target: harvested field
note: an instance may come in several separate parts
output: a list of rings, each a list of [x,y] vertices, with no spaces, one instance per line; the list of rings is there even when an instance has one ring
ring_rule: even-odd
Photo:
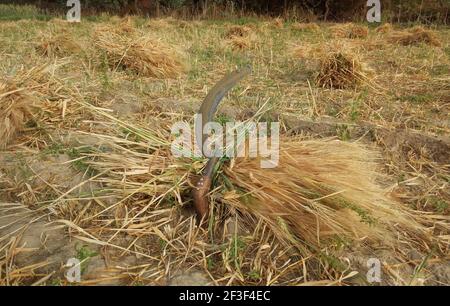
[[[424,28],[394,24],[373,28],[360,24],[301,23],[280,19],[180,20],[173,18],[120,17],[104,15],[74,25],[56,18],[45,21],[31,19],[0,22],[0,285],[69,285],[64,265],[71,257],[83,261],[80,285],[149,285],[368,285],[366,260],[377,257],[382,264],[382,285],[450,285],[449,266],[450,209],[450,31],[448,27]],[[225,96],[217,114],[218,122],[254,120],[280,123],[279,167],[267,169],[260,167],[260,160],[249,157],[221,158],[213,177],[207,218],[200,224],[193,207],[192,186],[206,164],[206,158],[176,157],[172,152],[173,124],[182,120],[193,126],[193,119],[207,93],[227,73],[250,65],[252,72]]]

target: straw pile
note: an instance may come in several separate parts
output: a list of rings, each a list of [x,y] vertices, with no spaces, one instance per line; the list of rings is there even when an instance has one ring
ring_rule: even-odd
[[[4,148],[14,137],[16,134],[24,128],[26,122],[31,116],[30,106],[32,103],[32,98],[22,89],[18,88],[10,82],[0,81],[0,148]]]
[[[345,23],[347,24],[342,24],[336,25],[331,28],[331,30],[335,37],[340,38],[347,38],[351,39],[360,38],[366,38],[368,35],[369,31],[367,27],[365,26],[359,25],[352,23]]]
[[[67,56],[75,53],[79,53],[82,49],[79,43],[75,41],[73,36],[69,32],[65,31],[61,31],[58,33],[47,32],[41,34],[41,40],[36,46],[37,51],[43,55],[50,57],[57,56]]]
[[[107,56],[108,63],[112,69],[116,69],[120,67],[133,71],[139,75],[143,76],[163,79],[168,78],[175,78],[181,75],[186,69],[186,67],[180,58],[179,54],[171,48],[149,36],[142,36],[116,33],[104,28],[98,28],[95,32],[95,43],[96,47],[104,52]]]
[[[214,220],[224,221],[230,214],[236,214],[240,221],[240,226],[253,233],[262,221],[267,226],[280,243],[294,246],[302,251],[311,251],[335,237],[349,241],[362,241],[368,243],[381,243],[389,246],[393,244],[399,230],[415,237],[426,234],[413,213],[388,197],[383,189],[376,182],[385,178],[376,172],[377,154],[362,145],[330,139],[322,140],[303,140],[292,138],[283,139],[278,166],[272,169],[261,169],[259,158],[239,158],[224,168],[224,174],[216,184],[223,183],[223,187],[213,191],[212,198],[217,199],[225,206],[215,210]],[[143,130],[135,130],[145,141],[137,142],[108,138],[112,151],[107,153],[100,152],[89,154],[91,167],[108,175],[97,180],[118,196],[122,195],[124,203],[142,201],[163,210],[169,202],[183,204],[183,198],[189,195],[191,175],[201,169],[201,163],[181,159],[177,160],[172,157],[168,149],[169,143]]]
[[[311,250],[337,235],[343,239],[364,241],[368,243],[383,243],[387,245],[393,243],[399,230],[412,235],[424,235],[423,229],[418,223],[414,214],[388,197],[383,189],[376,182],[386,179],[376,171],[378,155],[360,144],[340,141],[332,139],[318,140],[307,140],[296,138],[286,138],[281,140],[280,156],[278,167],[271,169],[261,169],[259,158],[239,158],[224,167],[224,175],[219,176],[216,186],[223,184],[222,188],[215,189],[210,197],[225,204],[223,209],[216,209],[214,219],[223,221],[230,214],[237,214],[247,230],[253,232],[261,221],[270,228],[273,234],[280,242]],[[165,133],[159,135],[127,124],[121,127],[138,134],[143,141],[137,142],[108,138],[113,151],[106,153],[100,152],[93,154],[89,164],[100,172],[109,174],[101,180],[109,189],[128,197],[135,195],[129,201],[142,200],[142,194],[155,205],[159,206],[168,201],[175,201],[181,205],[184,197],[189,196],[191,176],[201,169],[200,161],[193,162],[188,159],[174,159],[169,150],[170,142],[165,140]],[[121,125],[120,121],[113,119]]]
[[[11,142],[18,133],[23,130],[28,120],[29,120],[33,117],[31,109],[36,103],[36,101],[32,94],[24,84],[25,81],[30,77],[29,72],[22,71],[13,78],[9,79],[0,80],[0,148],[5,148],[8,143]]]
[[[411,45],[416,45],[422,43],[438,47],[442,46],[440,41],[435,32],[424,28],[420,26],[417,26],[412,28],[405,31],[398,31],[393,33],[389,38],[391,42],[399,44],[406,46]]]
[[[250,27],[246,26],[235,25],[231,26],[225,34],[225,36],[227,39],[226,44],[230,46],[235,50],[242,50],[250,48],[253,40],[254,42],[254,35],[253,31]]]
[[[351,52],[334,51],[321,58],[319,71],[316,78],[316,82],[318,86],[337,89],[353,88],[360,83],[366,78],[365,75],[362,62]]]
[[[252,30],[251,28],[247,26],[234,25],[230,27],[229,28],[225,34],[225,37],[229,39],[236,37],[245,37],[249,36],[252,32]]]
[[[230,45],[232,49],[237,50],[242,50],[250,48],[251,44],[250,40],[247,38],[243,37],[239,37],[235,36],[228,40],[228,45]]]
[[[261,169],[259,159],[241,159],[232,167],[225,168],[225,172],[234,188],[226,193],[223,200],[225,204],[236,209],[250,220],[264,220],[280,240],[297,245],[320,246],[321,242],[336,235],[350,239],[366,239],[373,242],[382,242],[389,244],[395,240],[394,227],[399,227],[406,231],[416,232],[421,229],[410,212],[406,210],[399,204],[386,197],[384,191],[374,182],[381,177],[375,172],[377,155],[358,144],[333,140],[319,140],[295,141],[291,139],[284,139],[280,154],[279,167],[272,169]]]

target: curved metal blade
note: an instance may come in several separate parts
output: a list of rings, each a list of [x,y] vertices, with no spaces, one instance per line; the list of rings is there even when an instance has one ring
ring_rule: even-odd
[[[247,75],[251,73],[251,67],[246,67],[239,70],[237,70],[227,75],[223,78],[209,91],[207,95],[203,101],[198,113],[194,124],[196,143],[203,155],[203,146],[205,138],[203,132],[204,125],[212,121],[215,114],[218,108],[219,104],[228,91],[234,87],[237,83]]]
[[[221,79],[210,91],[205,98],[197,115],[195,121],[195,136],[197,144],[203,155],[203,146],[204,140],[203,128],[207,122],[211,122],[217,110],[219,104],[228,91],[247,75],[251,73],[251,67],[247,67],[240,70],[235,71]],[[215,166],[219,159],[218,157],[211,157],[208,161],[202,173],[202,177],[197,182],[193,192],[194,206],[201,219],[208,214],[209,208],[209,203],[207,197],[212,184],[212,178]]]

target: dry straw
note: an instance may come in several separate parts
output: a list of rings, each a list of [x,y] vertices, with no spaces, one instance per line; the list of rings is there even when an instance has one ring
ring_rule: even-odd
[[[394,32],[389,38],[391,42],[400,44],[405,46],[412,45],[416,45],[422,43],[428,44],[434,46],[440,47],[442,45],[436,33],[431,30],[426,29],[420,26],[416,26],[407,30]]]
[[[353,88],[362,83],[369,81],[368,75],[371,74],[371,70],[366,63],[364,63],[358,52],[358,45],[353,43],[330,42],[332,43],[303,44],[294,46],[291,51],[291,56],[299,59],[316,71],[315,76],[315,81],[318,86],[327,88],[340,89]]]
[[[46,56],[52,57],[55,56],[60,56],[58,57],[66,56],[81,52],[82,48],[80,45],[68,31],[60,31],[57,33],[52,33],[54,32],[46,33],[48,32],[42,33],[40,42],[35,46],[38,52]]]
[[[261,221],[268,227],[279,242],[295,246],[300,249],[321,247],[328,239],[339,236],[343,239],[380,243],[391,246],[397,238],[396,233],[403,232],[413,237],[426,236],[425,230],[418,222],[415,214],[387,196],[385,191],[377,182],[386,179],[376,171],[379,155],[361,144],[339,141],[334,139],[310,140],[289,137],[281,140],[280,156],[278,167],[271,169],[261,169],[259,158],[238,158],[224,168],[224,175],[217,177],[216,186],[222,186],[211,193],[213,198],[224,204],[224,209],[216,208],[211,217],[215,220],[223,221],[231,214],[238,215],[243,227],[251,233],[261,226]],[[156,134],[135,130],[143,142],[126,141],[115,138],[108,138],[113,150],[107,153],[98,152],[90,155],[92,161],[88,163],[101,173],[109,173],[100,180],[110,190],[131,200],[131,196],[145,195],[151,199],[152,205],[162,205],[170,196],[181,205],[191,186],[189,182],[192,175],[200,170],[201,165],[199,161],[193,162],[188,159],[176,159],[171,156],[168,142]],[[124,123],[104,114],[126,128],[136,130],[132,125]],[[153,149],[147,150],[148,145]]]
[[[362,63],[355,54],[348,51],[334,51],[325,55],[320,61],[320,65],[316,80],[317,85],[323,87],[339,89],[352,88],[356,86],[366,79]]]
[[[229,27],[225,34],[225,37],[229,39],[231,38],[238,37],[245,37],[249,36],[252,32],[252,30],[250,27],[246,26],[236,25],[232,25],[234,26]]]
[[[416,234],[423,233],[423,229],[416,221],[412,213],[388,197],[375,181],[381,177],[376,171],[376,154],[359,144],[332,140],[305,140],[283,139],[278,167],[271,169],[261,169],[259,159],[244,158],[236,161],[234,165],[224,170],[232,186],[224,197],[225,204],[234,208],[251,219],[264,220],[280,240],[292,244],[319,247],[322,242],[332,237],[379,242],[389,245],[396,240],[394,227]]]
[[[255,39],[255,35],[251,27],[238,25],[234,25],[229,27],[224,36],[227,38],[226,44],[235,50],[244,50],[250,48]]]
[[[347,38],[351,39],[360,38],[366,38],[368,35],[369,31],[367,27],[367,26],[358,25],[353,23],[348,23],[344,24],[341,24],[331,27],[331,30],[335,37],[340,38]]]
[[[108,63],[114,69],[121,67],[133,71],[139,75],[143,76],[163,79],[168,78],[175,78],[179,76],[186,70],[186,66],[177,52],[161,42],[151,37],[134,33],[118,33],[102,27],[95,30],[95,44],[98,49],[106,53]]]
[[[235,50],[244,50],[250,48],[251,44],[251,43],[248,38],[235,36],[228,40],[228,45],[229,45]]]
[[[18,88],[15,84],[10,81],[0,81],[0,148],[4,148],[14,137],[19,132],[24,128],[26,122],[32,117],[31,114],[30,108],[33,103],[33,100],[31,96],[25,88]]]
[[[45,85],[40,79],[47,66],[44,65],[27,70],[23,68],[12,77],[0,80],[0,148],[4,148],[7,144],[11,142],[17,134],[25,128],[27,122],[34,117],[32,112],[34,108],[38,106],[38,100],[35,93],[38,87]]]

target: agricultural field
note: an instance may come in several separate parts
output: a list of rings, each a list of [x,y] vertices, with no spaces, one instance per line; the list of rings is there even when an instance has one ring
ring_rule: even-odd
[[[368,260],[375,257],[382,265],[381,285],[450,285],[450,137],[450,27],[413,24],[302,23],[280,19],[246,18],[223,20],[182,20],[171,18],[118,17],[104,14],[71,24],[60,18],[0,18],[0,285],[71,285],[65,276],[69,258],[81,260],[81,285],[367,285]],[[244,66],[253,71],[226,95],[216,117],[219,122],[252,120],[280,123],[280,166],[272,169],[260,169],[258,161],[246,158],[221,159],[209,193],[209,216],[200,225],[193,208],[192,187],[207,161],[202,158],[176,158],[171,152],[171,126],[178,121],[192,122],[209,90],[226,74]]]

